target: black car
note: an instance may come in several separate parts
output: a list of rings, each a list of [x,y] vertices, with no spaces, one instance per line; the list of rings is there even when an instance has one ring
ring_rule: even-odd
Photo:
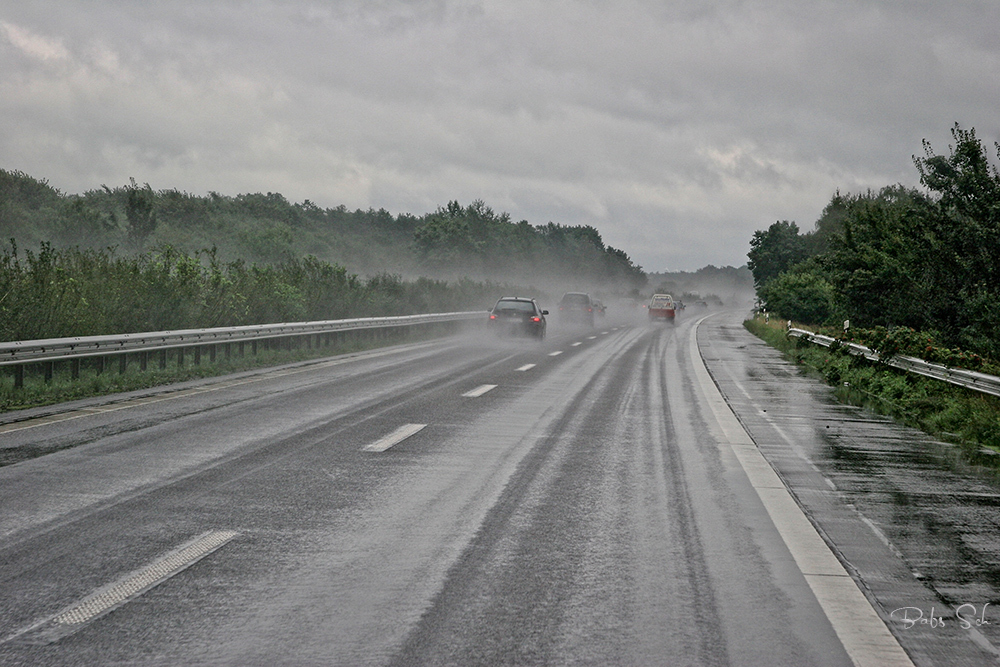
[[[488,324],[490,330],[500,335],[522,335],[531,336],[541,340],[545,337],[547,324],[546,319],[547,311],[540,308],[534,299],[521,297],[501,297],[490,312]]]
[[[570,292],[566,292],[563,296],[559,303],[559,319],[560,323],[582,324],[588,326],[594,326],[594,306],[592,300],[588,293]]]

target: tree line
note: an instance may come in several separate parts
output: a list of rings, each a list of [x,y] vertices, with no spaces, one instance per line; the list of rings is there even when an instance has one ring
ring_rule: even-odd
[[[758,295],[769,310],[783,318],[819,325],[836,325],[847,319],[853,328],[918,331],[927,347],[952,346],[1000,360],[1000,175],[973,129],[965,130],[957,124],[951,129],[954,142],[947,155],[936,154],[927,140],[923,141],[924,155],[912,157],[924,190],[895,185],[857,194],[835,193],[810,232],[801,233],[795,222],[779,221],[754,233],[747,258]]]
[[[465,207],[454,201],[422,217],[373,209],[349,211],[344,206],[322,209],[308,200],[294,204],[278,193],[198,196],[176,190],[156,190],[133,179],[123,187],[103,187],[71,196],[24,172],[0,170],[0,239],[10,240],[0,247],[0,339],[11,340],[370,316],[485,308],[514,282],[518,292],[542,297],[551,284],[574,283],[611,291],[630,291],[644,286],[647,276],[623,251],[605,245],[594,227],[515,222],[478,200]]]
[[[123,254],[114,249],[56,248],[44,242],[38,251],[20,250],[14,243],[0,251],[0,340],[6,341],[276,323],[483,309],[491,301],[508,289],[498,284],[465,279],[449,282],[425,278],[405,281],[398,275],[380,274],[364,279],[338,266],[312,257],[291,259],[271,264],[249,264],[241,260],[221,261],[213,250],[189,254],[168,247],[136,254]]]
[[[133,180],[121,187],[102,186],[79,195],[65,195],[46,182],[19,171],[0,170],[0,239],[12,239],[23,248],[37,248],[43,241],[55,248],[115,249],[132,254],[168,246],[189,254],[215,247],[219,260],[274,264],[311,256],[365,276],[386,273],[451,280],[465,277],[483,281],[506,281],[516,276],[519,282],[543,283],[564,280],[625,291],[645,286],[645,274],[624,251],[606,245],[592,226],[532,225],[497,212],[478,199],[465,207],[455,200],[426,215],[391,214],[384,209],[348,210],[343,206],[323,209],[309,200],[294,204],[278,193],[256,193],[227,196],[212,192],[203,197],[175,190],[157,190]]]

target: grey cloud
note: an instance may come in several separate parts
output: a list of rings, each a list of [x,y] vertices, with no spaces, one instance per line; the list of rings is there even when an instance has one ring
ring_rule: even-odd
[[[925,137],[944,151],[953,122],[975,127],[987,142],[1000,136],[995,115],[1000,91],[992,82],[1000,61],[995,35],[1000,9],[992,0],[898,3],[893,0],[622,2],[408,1],[381,0],[130,3],[120,2],[0,2],[1,149],[5,169],[22,169],[70,192],[134,178],[158,188],[175,187],[194,192],[282,191],[289,199],[421,213],[455,199],[484,201],[531,223],[591,224],[650,270],[743,263],[751,234],[778,219],[792,219],[808,229],[835,190],[852,191],[901,181],[917,184],[910,158]]]

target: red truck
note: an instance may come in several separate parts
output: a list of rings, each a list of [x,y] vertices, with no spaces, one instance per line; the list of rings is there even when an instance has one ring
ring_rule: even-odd
[[[654,294],[648,306],[648,316],[650,321],[663,320],[673,321],[676,313],[676,305],[670,294]]]

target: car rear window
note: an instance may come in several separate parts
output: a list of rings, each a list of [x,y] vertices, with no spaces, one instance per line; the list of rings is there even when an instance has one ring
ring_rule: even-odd
[[[562,304],[584,305],[588,304],[590,301],[589,297],[585,294],[565,294],[562,300]]]
[[[521,301],[499,301],[496,307],[497,310],[519,311],[524,312],[534,312],[535,308],[533,302]]]

